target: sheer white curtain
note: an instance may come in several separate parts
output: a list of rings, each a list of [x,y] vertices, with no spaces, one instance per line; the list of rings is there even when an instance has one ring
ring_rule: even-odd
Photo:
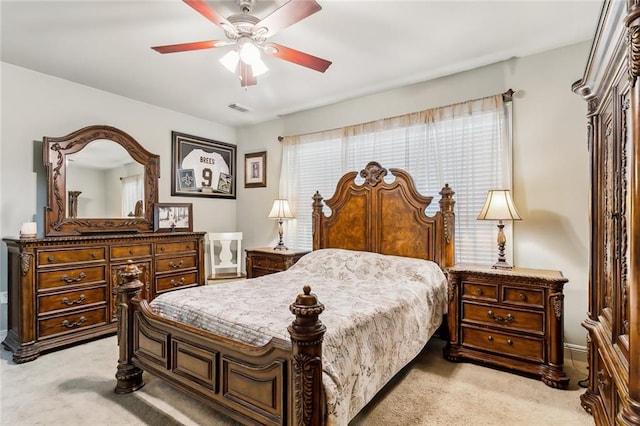
[[[140,199],[140,194],[144,194],[144,183],[142,174],[139,174],[121,178],[122,196],[122,217],[133,216],[135,209],[136,202]]]
[[[491,264],[497,260],[496,223],[476,220],[489,189],[511,188],[511,102],[504,102],[502,94],[480,99],[324,132],[285,138],[283,142],[283,157],[279,196],[289,199],[297,219],[289,223],[286,232],[289,247],[311,248],[311,223],[312,197],[317,189],[325,199],[332,196],[338,179],[347,171],[359,171],[370,161],[378,161],[383,167],[404,169],[412,175],[421,194],[434,196],[434,201],[426,212],[433,215],[438,209],[439,191],[446,182],[455,190],[456,236],[456,261]],[[504,227],[508,233],[511,223]]]

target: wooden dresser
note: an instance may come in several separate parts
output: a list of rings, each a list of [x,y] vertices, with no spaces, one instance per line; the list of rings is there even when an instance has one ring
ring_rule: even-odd
[[[204,284],[204,233],[185,232],[56,237],[33,239],[3,239],[8,248],[8,333],[3,345],[13,352],[13,360],[17,363],[27,362],[36,358],[44,351],[114,333],[116,329],[116,307],[114,290],[119,284],[118,273],[130,259],[142,269],[141,281],[145,283],[144,294],[149,301],[162,292]]]
[[[466,265],[456,265],[449,269],[449,301],[448,324],[449,342],[445,348],[445,357],[452,361],[471,360],[538,377],[546,384],[552,387],[566,389],[569,382],[563,368],[563,287],[567,280],[559,271],[515,268],[510,270],[494,269],[488,266]]]
[[[640,80],[640,0],[625,1],[605,1],[602,10],[583,77],[571,88],[586,101],[587,146],[590,154],[590,234],[589,308],[583,325],[588,331],[588,388],[581,398],[582,406],[591,413],[597,425],[640,425]]]
[[[274,250],[273,248],[265,247],[264,248],[246,249],[246,262],[247,278],[253,278],[277,272],[283,271],[289,268],[298,261],[301,257],[310,252],[310,250],[298,250],[294,249],[280,250]]]

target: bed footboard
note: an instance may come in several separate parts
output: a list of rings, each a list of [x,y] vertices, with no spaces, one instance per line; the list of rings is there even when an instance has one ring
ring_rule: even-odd
[[[115,392],[121,394],[133,392],[143,387],[143,370],[167,382],[243,424],[292,425],[319,426],[325,423],[325,403],[322,382],[322,344],[325,328],[318,318],[324,308],[307,285],[289,308],[296,318],[289,327],[291,342],[275,338],[263,347],[252,346],[158,316],[152,312],[146,300],[139,298],[143,284],[138,279],[141,271],[130,261],[122,272],[118,293],[118,333],[119,355],[116,376],[117,381]]]

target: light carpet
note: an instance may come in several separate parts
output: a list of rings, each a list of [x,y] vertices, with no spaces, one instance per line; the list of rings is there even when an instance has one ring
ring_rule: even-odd
[[[11,353],[3,349],[0,367],[0,425],[169,425],[236,425],[232,421],[179,391],[145,373],[146,386],[133,394],[117,395],[113,392],[118,353],[115,336],[42,355],[36,361],[15,365],[11,360]],[[553,389],[536,380],[468,363],[451,363],[442,358],[443,341],[433,339],[411,365],[402,372],[351,422],[350,426],[450,425],[489,426],[594,425],[592,418],[581,408],[579,397],[585,390],[578,387],[577,381],[586,378],[586,364],[569,360],[565,362],[566,371],[571,378],[570,389],[565,391]]]

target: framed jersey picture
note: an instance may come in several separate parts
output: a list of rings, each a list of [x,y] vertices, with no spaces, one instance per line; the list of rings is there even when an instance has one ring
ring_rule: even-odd
[[[236,198],[236,145],[172,131],[172,174],[171,195],[197,197]]]

